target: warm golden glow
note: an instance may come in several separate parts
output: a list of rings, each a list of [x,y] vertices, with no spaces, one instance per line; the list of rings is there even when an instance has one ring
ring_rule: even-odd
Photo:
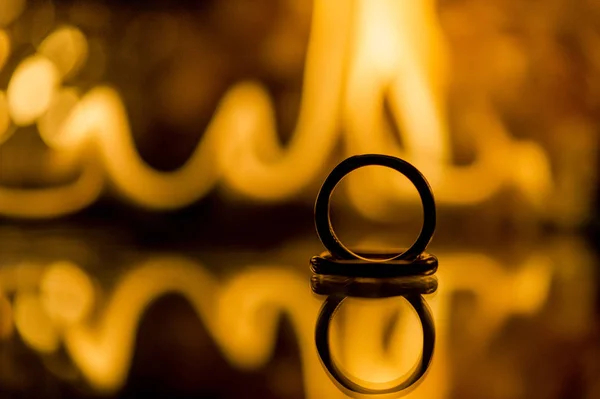
[[[511,186],[525,193],[528,200],[541,210],[543,200],[552,190],[552,178],[547,157],[539,144],[511,140],[495,112],[483,104],[477,104],[465,114],[466,127],[477,141],[477,159],[470,165],[460,167],[452,166],[445,101],[447,80],[445,44],[436,17],[435,2],[399,2],[391,0],[380,2],[360,2],[357,44],[349,65],[348,93],[345,99],[345,127],[349,131],[346,138],[348,153],[385,153],[400,156],[414,163],[428,178],[439,203],[451,205],[471,205],[488,200],[502,188]],[[384,221],[394,214],[397,202],[407,203],[416,197],[400,177],[396,179],[376,168],[372,168],[367,173],[349,176],[350,199],[363,214],[373,219]],[[400,127],[404,149],[399,148],[384,120],[383,100],[389,98],[395,122]]]
[[[6,265],[4,263],[0,269],[0,290],[3,290],[5,294],[19,291],[33,291],[37,288],[46,265],[40,265],[35,263],[25,262],[20,263]]]
[[[19,292],[14,301],[14,321],[21,337],[29,346],[38,351],[44,353],[54,352],[58,348],[59,342],[59,338],[56,330],[49,316],[45,311],[39,298],[36,294],[28,292]]]
[[[0,144],[8,138],[11,132],[9,128],[10,128],[10,120],[7,100],[6,95],[4,91],[0,90]],[[10,54],[10,46],[11,48],[10,40],[8,35],[4,30],[0,29],[0,71],[8,58]]]
[[[342,130],[346,154],[373,152],[399,155],[414,163],[428,176],[440,206],[469,206],[489,200],[502,189],[519,190],[536,210],[545,212],[548,197],[555,187],[547,155],[539,144],[511,139],[490,104],[480,101],[464,112],[463,123],[476,140],[477,158],[471,165],[453,166],[445,100],[447,80],[445,43],[437,20],[433,2],[399,2],[394,0],[345,2],[341,1],[315,2],[305,69],[304,84],[299,115],[292,139],[284,149],[276,135],[274,109],[266,90],[260,82],[242,82],[230,88],[224,95],[207,130],[190,158],[179,170],[167,173],[156,170],[145,163],[135,147],[124,105],[116,89],[100,85],[76,99],[73,90],[55,95],[57,82],[61,74],[74,73],[87,55],[87,40],[77,28],[65,27],[51,33],[41,44],[37,55],[22,62],[13,75],[8,95],[10,115],[17,124],[31,123],[38,117],[41,136],[51,148],[71,154],[84,152],[88,161],[102,168],[119,193],[136,204],[155,209],[170,209],[185,206],[203,197],[220,181],[234,193],[259,201],[282,201],[297,196],[318,179],[339,138],[337,132]],[[6,188],[0,193],[0,214],[25,217],[52,217],[75,211],[91,203],[105,186],[95,175],[82,173],[78,191],[63,188],[47,189],[43,193],[56,199],[69,192],[69,206],[43,204],[37,191],[15,193]],[[395,178],[374,168],[370,173],[349,177],[350,199],[361,213],[372,219],[387,220],[398,213],[398,205],[417,204],[417,197]],[[389,123],[399,125],[404,147],[396,145]],[[385,98],[389,102],[394,120],[385,122],[383,104]],[[12,200],[16,195],[30,205],[26,207]]]
[[[39,119],[37,124],[41,137],[48,146],[53,147],[68,147],[63,143],[61,143],[61,136],[60,134],[63,122],[68,117],[79,100],[79,96],[77,90],[73,88],[60,89],[53,97],[46,113]]]
[[[0,69],[3,67],[10,54],[10,49],[11,45],[9,37],[7,32],[1,29],[0,30]]]
[[[417,316],[408,303],[401,298],[367,300],[359,299],[349,299],[344,306],[345,314],[349,316],[343,320],[345,325],[339,336],[343,338],[339,356],[334,350],[334,356],[339,357],[345,370],[362,380],[372,383],[383,384],[394,381],[411,370],[420,355],[423,342],[422,332]],[[385,327],[385,321],[390,319],[395,312],[399,312],[400,316],[392,329],[389,347],[385,348],[382,344],[383,338],[382,332]]]
[[[89,315],[93,305],[94,295],[94,288],[89,276],[77,266],[70,262],[62,261],[53,264],[49,266],[40,283],[40,290],[41,300],[45,310],[54,323],[67,325],[79,322]]]
[[[10,23],[19,16],[25,7],[25,0],[0,0],[0,27],[4,26]]]
[[[56,188],[28,189],[20,189],[8,188],[0,186],[0,202],[4,210],[3,214],[19,217],[34,218],[47,218],[71,213],[86,207],[98,198],[105,183],[102,171],[93,160],[86,159],[82,165],[82,169],[76,180],[67,185]]]
[[[110,187],[132,204],[155,210],[177,209],[197,201],[222,184],[226,193],[262,202],[278,202],[298,198],[322,178],[340,142],[345,156],[364,152],[397,155],[415,164],[430,180],[439,207],[475,207],[510,189],[526,200],[534,218],[546,212],[566,223],[589,216],[590,184],[577,174],[582,166],[591,169],[586,176],[595,176],[596,147],[594,131],[577,120],[566,121],[555,132],[561,153],[550,166],[549,153],[537,142],[512,138],[490,98],[469,94],[456,123],[474,142],[474,161],[460,166],[453,163],[452,131],[448,115],[448,51],[437,16],[438,3],[432,0],[315,0],[297,122],[285,147],[279,139],[274,104],[264,81],[238,81],[224,92],[204,133],[185,165],[167,173],[150,166],[137,151],[126,105],[118,89],[100,82],[89,90],[65,86],[86,67],[86,83],[102,76],[108,55],[100,46],[100,38],[89,38],[75,26],[53,27],[56,12],[50,3],[35,15],[19,39],[38,44],[36,53],[18,62],[8,81],[7,91],[0,91],[0,144],[34,123],[51,154],[50,166],[79,164],[81,168],[69,184],[42,188],[0,187],[0,217],[51,218],[79,211],[97,200]],[[314,326],[322,299],[310,294],[306,275],[287,263],[246,265],[236,274],[220,281],[199,261],[179,256],[155,255],[123,268],[110,288],[103,287],[83,265],[59,259],[47,264],[30,263],[0,264],[0,342],[16,336],[46,359],[62,348],[84,380],[101,393],[113,393],[125,384],[133,359],[138,331],[145,311],[160,297],[174,292],[189,302],[224,358],[238,369],[257,370],[272,360],[281,315],[286,315],[295,331],[307,398],[339,398],[343,396],[325,374],[314,347]],[[438,341],[428,377],[408,398],[442,399],[452,395],[449,339],[454,296],[466,291],[473,299],[472,326],[460,326],[475,351],[489,345],[515,316],[522,319],[551,315],[545,328],[568,339],[588,333],[597,295],[590,261],[576,249],[548,244],[509,264],[486,254],[470,252],[440,252],[439,291],[428,299],[436,322]],[[419,326],[400,298],[381,300],[349,300],[336,317],[351,315],[335,326],[331,344],[342,365],[353,374],[373,382],[395,379],[415,362],[422,338]],[[361,214],[372,220],[387,221],[417,205],[417,196],[402,177],[376,167],[348,176],[349,200]],[[11,51],[23,44],[12,37],[12,24],[25,8],[25,0],[0,0],[0,68],[13,65]],[[527,60],[507,42],[496,53],[511,86],[529,68]],[[74,5],[67,14],[99,31],[107,26],[110,16],[104,6]],[[397,310],[400,315],[386,346],[382,337],[389,331],[386,321]],[[289,61],[282,57],[275,64],[284,69]],[[178,40],[176,36],[163,38],[166,43]],[[500,378],[507,387],[515,381]],[[183,114],[194,114],[192,105]]]
[[[3,267],[0,289],[16,296],[12,306],[18,332],[28,345],[41,352],[52,352],[62,343],[76,366],[95,389],[106,392],[118,389],[125,381],[132,359],[138,326],[145,311],[156,299],[168,293],[178,293],[191,304],[224,356],[231,364],[244,369],[259,369],[270,360],[275,344],[279,317],[285,313],[295,330],[301,357],[307,398],[343,397],[326,376],[314,349],[314,327],[321,300],[311,294],[304,275],[288,265],[249,265],[231,279],[219,282],[197,261],[177,256],[154,256],[145,261],[129,266],[109,292],[102,293],[94,289],[92,278],[76,264],[60,261],[40,269],[32,266]],[[426,379],[408,396],[414,398],[444,398],[449,396],[448,334],[453,296],[460,291],[470,293],[476,302],[471,316],[478,328],[468,332],[473,348],[487,344],[512,316],[532,317],[547,305],[552,285],[560,284],[561,297],[565,304],[553,307],[561,326],[568,320],[564,334],[577,335],[588,330],[587,320],[593,312],[594,285],[591,279],[581,280],[591,273],[591,263],[585,256],[573,255],[574,247],[555,245],[551,257],[546,252],[533,253],[518,264],[506,265],[486,255],[471,252],[438,254],[443,266],[438,272],[440,283],[438,292],[427,299],[434,315],[438,339],[433,363]],[[333,346],[344,368],[358,376],[373,381],[383,381],[396,378],[411,366],[416,358],[421,334],[413,313],[407,311],[400,298],[385,300],[349,301],[340,312],[351,315],[335,328]],[[391,331],[389,348],[384,348],[383,337],[388,317],[396,309],[400,309],[399,321]],[[555,259],[569,259],[574,270],[567,270]]]
[[[18,125],[27,125],[32,123],[38,118],[46,112],[59,83],[59,74],[55,65],[48,59],[39,55],[35,55],[28,58],[21,63],[15,71],[9,83],[7,91],[7,96],[9,111],[12,120]]]
[[[11,305],[7,298],[3,294],[0,289],[0,341],[11,337],[13,330],[13,318]]]
[[[73,27],[68,26],[59,29],[51,33],[39,46],[38,52],[53,61],[62,77],[66,78],[77,72],[86,60],[88,52],[87,40],[81,31]]]
[[[0,91],[0,143],[6,140],[9,136],[11,132],[10,127],[11,122],[9,116],[8,105],[5,93],[2,91]]]

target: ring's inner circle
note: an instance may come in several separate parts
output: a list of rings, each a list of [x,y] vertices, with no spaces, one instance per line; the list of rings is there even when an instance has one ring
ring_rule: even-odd
[[[397,170],[382,165],[369,165],[358,168],[347,174],[341,179],[332,191],[329,203],[329,223],[333,234],[344,247],[355,256],[366,261],[380,262],[392,259],[410,247],[420,233],[424,217],[419,193],[413,183],[405,176]],[[363,256],[361,250],[380,252],[383,256],[379,258]]]
[[[333,319],[329,339],[333,364],[347,377],[364,388],[376,390],[390,389],[406,381],[413,373],[421,360],[423,344],[423,330],[417,313],[403,297],[382,299],[369,299],[347,298]]]

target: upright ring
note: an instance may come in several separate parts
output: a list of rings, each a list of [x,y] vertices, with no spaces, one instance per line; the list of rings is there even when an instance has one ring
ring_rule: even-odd
[[[418,169],[409,163],[397,157],[377,154],[367,154],[349,157],[336,166],[325,180],[318,194],[315,205],[315,226],[320,240],[333,257],[341,259],[350,259],[357,258],[365,261],[380,262],[387,260],[411,260],[415,259],[424,252],[432,237],[436,226],[436,211],[434,197],[428,182]],[[380,259],[374,260],[352,251],[343,245],[336,235],[331,222],[330,213],[330,201],[332,193],[339,182],[349,173],[359,168],[372,165],[383,166],[397,170],[409,179],[416,188],[420,196],[423,209],[424,221],[419,236],[409,249],[393,257],[384,260]]]
[[[382,388],[368,388],[356,382],[345,374],[335,363],[330,350],[329,335],[330,327],[333,317],[346,297],[342,295],[332,295],[327,298],[318,317],[315,333],[315,341],[320,359],[331,377],[344,389],[353,393],[371,395],[396,393],[407,389],[420,380],[427,371],[432,358],[435,345],[435,326],[430,310],[422,296],[417,293],[403,296],[417,312],[423,330],[423,346],[421,356],[411,374],[403,380],[398,382],[393,382],[393,386]]]

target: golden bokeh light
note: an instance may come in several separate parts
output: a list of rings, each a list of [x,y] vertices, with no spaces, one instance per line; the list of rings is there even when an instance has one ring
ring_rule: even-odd
[[[11,124],[7,100],[6,95],[3,91],[0,91],[0,145],[4,141],[10,136],[11,130],[10,131]]]
[[[4,30],[0,29],[0,70],[1,70],[8,58],[10,54],[11,46],[10,39],[8,33]]]
[[[19,292],[15,297],[13,307],[15,324],[21,338],[32,348],[42,353],[50,353],[56,351],[59,345],[59,337],[57,331],[50,318],[46,312],[37,294],[30,292]]]
[[[174,209],[189,205],[205,196],[220,182],[229,188],[228,193],[261,202],[281,202],[296,198],[317,180],[341,139],[345,154],[380,153],[399,156],[413,163],[426,174],[441,206],[470,207],[487,202],[507,190],[519,192],[536,217],[551,217],[557,209],[568,208],[572,202],[552,194],[559,189],[547,152],[537,142],[513,139],[497,113],[487,101],[477,101],[462,116],[461,127],[473,137],[476,157],[470,164],[454,165],[447,105],[448,61],[447,46],[432,2],[360,1],[352,8],[336,2],[316,2],[313,11],[298,118],[289,142],[284,146],[279,139],[273,102],[263,82],[249,80],[236,83],[224,93],[202,138],[189,158],[179,169],[169,172],[156,170],[146,162],[137,150],[126,106],[118,90],[100,83],[76,99],[72,89],[55,94],[61,77],[75,74],[91,51],[86,36],[74,26],[64,26],[49,34],[38,47],[39,54],[21,62],[11,79],[7,97],[11,117],[16,124],[25,125],[37,121],[41,136],[50,148],[70,152],[87,150],[86,142],[96,148],[94,162],[102,168],[119,194],[132,203],[155,210]],[[399,206],[418,205],[416,197],[395,177],[373,170],[368,177],[349,176],[349,201],[367,218],[385,222],[400,216]],[[17,210],[0,195],[0,215],[32,217],[56,217],[79,210],[72,206],[39,213],[32,193],[30,210]],[[582,212],[569,212],[571,225],[581,219]],[[383,103],[389,104],[391,118],[386,119]],[[80,200],[80,206],[86,206],[91,202]],[[85,199],[96,197],[89,192]]]
[[[9,83],[7,91],[7,98],[10,116],[14,123],[21,126],[30,124],[46,112],[57,89],[60,82],[60,76],[55,64],[45,57],[40,55],[34,55],[22,61],[15,71]]]
[[[296,132],[287,148],[281,148],[272,126],[273,117],[269,98],[261,86],[253,83],[241,84],[233,88],[225,95],[202,142],[184,167],[170,176],[164,173],[164,183],[159,183],[147,167],[131,147],[126,115],[117,115],[123,112],[119,96],[104,89],[90,92],[73,115],[74,124],[66,128],[68,137],[80,137],[93,134],[102,141],[103,159],[112,179],[129,198],[139,203],[158,208],[178,207],[200,198],[218,174],[239,193],[260,200],[275,201],[287,199],[314,179],[337,139],[335,132],[336,121],[330,118],[338,107],[338,91],[340,86],[323,87],[323,83],[342,84],[332,76],[339,75],[341,64],[332,63],[333,54],[327,49],[334,47],[342,51],[338,57],[342,60],[344,33],[334,37],[326,27],[329,9],[317,10],[312,34],[314,38],[309,49],[305,82],[306,95],[301,110]],[[434,167],[446,172],[439,179],[432,178],[434,187],[441,202],[468,204],[482,201],[490,197],[510,174],[497,167],[490,152],[483,152],[489,160],[469,168],[453,168],[443,159],[448,156],[429,158],[432,143],[439,143],[441,152],[447,153],[448,149],[442,145],[445,139],[423,138],[420,131],[429,129],[416,126],[405,134],[414,138],[416,148],[424,142],[427,164],[422,167],[430,169]],[[363,105],[366,94],[360,91],[349,97],[362,111],[349,110],[347,115],[367,115],[365,120],[350,120],[350,126],[359,129],[345,137],[352,152],[390,152],[390,137],[384,137],[375,121],[382,116],[381,109],[366,110]],[[367,195],[376,195],[389,201],[390,197],[405,201],[409,196],[403,190],[393,195],[383,193],[383,186],[390,188],[387,179],[370,179],[356,183],[363,189],[351,194],[357,203],[369,202],[358,200]],[[200,169],[198,157],[208,147],[219,155],[219,163]],[[368,215],[389,217],[389,208],[372,201],[371,211],[362,209]],[[493,145],[491,141],[485,146],[496,153],[500,147],[512,152],[511,140],[503,139]],[[488,179],[489,185],[472,184],[484,174],[492,175],[491,168],[497,169],[497,179]],[[203,171],[203,181],[197,174],[194,182],[182,177],[196,169]],[[423,106],[435,114],[441,113],[432,102],[425,102]],[[161,193],[170,185],[172,197],[162,199]],[[372,86],[380,89],[386,83],[374,80]],[[376,71],[368,71],[369,80],[378,75]],[[409,159],[415,158],[416,152],[406,153]],[[331,71],[331,78],[325,78],[325,71]],[[364,190],[365,184],[375,190]],[[373,188],[374,180],[381,183]],[[544,193],[535,191],[539,198]],[[322,97],[325,92],[331,97]],[[367,26],[375,24],[372,20]],[[168,186],[165,179],[170,179]]]
[[[453,340],[469,337],[467,350],[484,359],[491,344],[516,324],[544,319],[544,333],[573,343],[590,333],[597,291],[591,262],[577,246],[561,249],[545,239],[514,256],[502,246],[529,244],[511,231],[513,221],[538,233],[547,219],[562,227],[588,223],[596,194],[598,144],[594,126],[558,98],[555,112],[568,114],[548,132],[526,121],[545,107],[520,110],[516,97],[541,95],[549,77],[539,76],[538,87],[520,90],[540,60],[559,58],[550,45],[529,53],[515,26],[491,27],[498,15],[487,5],[480,33],[488,38],[479,43],[459,5],[445,6],[433,0],[330,0],[288,4],[269,16],[246,0],[221,8],[216,3],[196,13],[169,5],[146,8],[88,2],[33,2],[0,0],[0,133],[2,180],[0,187],[0,218],[57,218],[80,211],[98,201],[98,206],[75,217],[49,223],[100,236],[106,231],[91,231],[94,222],[126,239],[110,248],[132,244],[125,254],[94,254],[86,249],[66,257],[62,241],[46,253],[24,250],[31,259],[21,262],[10,256],[0,256],[0,346],[20,340],[41,357],[41,368],[66,361],[76,378],[100,395],[119,394],[135,365],[139,331],[156,300],[173,293],[187,301],[222,361],[242,372],[263,372],[276,357],[283,318],[291,327],[302,374],[303,393],[313,399],[344,397],[324,371],[315,348],[315,323],[322,301],[308,290],[306,264],[266,259],[247,265],[244,255],[210,268],[197,258],[202,248],[189,257],[155,252],[138,257],[138,248],[161,239],[151,234],[188,213],[198,216],[188,224],[205,238],[221,215],[204,218],[205,205],[245,212],[240,199],[262,209],[279,203],[309,208],[319,183],[336,160],[360,153],[390,154],[407,160],[421,170],[431,184],[440,214],[439,289],[428,300],[436,323],[436,353],[426,380],[406,397],[440,399],[452,396],[461,359],[453,353]],[[331,338],[332,351],[348,373],[372,382],[392,381],[413,365],[422,345],[422,332],[410,308],[399,299],[347,300],[335,320]],[[367,219],[391,226],[420,206],[419,198],[403,176],[380,168],[365,168],[349,176],[339,200]],[[132,216],[133,221],[150,219],[151,230],[110,219],[124,210],[106,194],[143,209]],[[489,245],[489,230],[499,237],[490,251],[470,248],[461,241],[464,220],[478,245]],[[506,386],[490,388],[490,392],[519,392],[519,378],[503,375],[495,378]],[[455,326],[454,299],[466,293],[469,313]],[[549,76],[567,81],[568,61],[548,62]],[[10,220],[0,227],[24,233],[31,224]],[[472,75],[451,68],[472,63]],[[530,36],[557,33],[548,25]],[[227,216],[236,229],[247,222]],[[237,41],[251,35],[249,50]],[[276,219],[280,228],[302,228]],[[464,50],[474,43],[482,47],[481,52]],[[44,222],[34,222],[36,231],[48,228]],[[595,32],[587,32],[591,53]],[[253,247],[255,236],[243,242]]]
[[[65,88],[58,91],[53,97],[46,113],[40,117],[37,123],[40,135],[46,144],[52,148],[64,148],[68,145],[61,141],[61,132],[62,124],[70,114],[77,103],[79,99],[78,90],[74,88]]]
[[[88,54],[88,44],[86,38],[80,30],[71,26],[65,26],[54,31],[42,41],[38,48],[38,52],[46,57],[54,63],[63,79],[67,78],[78,72],[85,62]]]
[[[45,310],[54,323],[61,325],[68,325],[79,322],[87,316],[91,310],[94,304],[94,286],[88,275],[84,272],[76,265],[70,262],[64,261],[59,261],[50,265],[42,278],[40,285],[40,295],[41,301]]]
[[[22,13],[24,9],[26,4],[26,0],[0,0],[0,27],[10,24],[14,20]]]

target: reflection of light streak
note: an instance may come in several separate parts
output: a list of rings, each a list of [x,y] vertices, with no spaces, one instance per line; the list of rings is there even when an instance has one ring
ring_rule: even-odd
[[[40,283],[40,295],[42,304],[52,321],[58,325],[70,325],[80,321],[87,317],[93,306],[94,298],[94,287],[89,277],[79,267],[69,262],[63,261],[61,262],[56,262],[48,267]]]
[[[223,352],[233,363],[243,367],[256,367],[265,363],[270,357],[275,339],[277,323],[280,312],[288,314],[298,333],[307,377],[308,390],[315,398],[335,389],[320,371],[320,365],[314,352],[312,331],[320,301],[311,297],[303,277],[283,269],[261,268],[235,279],[219,291],[215,279],[196,263],[178,257],[165,257],[154,259],[138,266],[124,277],[114,289],[97,323],[77,323],[63,327],[64,342],[73,360],[92,385],[100,390],[114,390],[124,382],[130,365],[138,325],[143,312],[153,301],[169,292],[178,293],[190,302]],[[47,350],[48,344],[43,339],[50,340],[56,333],[46,330],[32,331],[33,326],[25,325],[16,326],[27,330],[23,334],[37,337],[38,341],[27,341],[38,350]],[[62,308],[51,307],[53,302],[45,304],[54,315],[61,314]],[[63,278],[64,283],[75,281],[77,279]],[[68,290],[78,287],[64,287]]]
[[[160,256],[136,265],[123,275],[101,305],[90,288],[82,291],[78,281],[91,281],[79,267],[57,262],[43,272],[32,270],[30,276],[36,276],[40,284],[48,286],[48,280],[65,287],[42,290],[43,309],[47,310],[51,320],[59,320],[52,331],[35,335],[36,340],[26,341],[41,352],[49,350],[47,344],[57,333],[75,364],[93,387],[110,392],[123,384],[131,363],[138,325],[144,312],[157,298],[171,292],[180,294],[189,301],[226,358],[237,367],[253,369],[263,366],[271,358],[276,338],[279,316],[286,313],[296,332],[301,357],[307,395],[314,398],[339,397],[335,387],[328,381],[315,353],[313,332],[320,301],[314,298],[307,287],[306,276],[282,266],[258,266],[246,268],[230,280],[220,283],[198,263],[182,257]],[[559,276],[556,271],[561,265],[554,265],[546,257],[531,256],[519,267],[506,268],[491,258],[483,255],[466,254],[439,254],[444,266],[438,271],[440,286],[437,294],[428,300],[434,313],[438,338],[434,360],[427,378],[410,397],[441,398],[448,396],[447,373],[448,363],[446,343],[452,296],[458,291],[471,292],[476,299],[477,307],[472,315],[479,331],[468,331],[474,345],[484,345],[511,315],[533,315],[547,303],[551,281]],[[403,316],[392,332],[390,348],[384,349],[382,338],[386,329],[385,313],[389,314],[400,300],[394,299],[371,303],[368,307],[351,301],[344,307],[345,319],[338,331],[343,364],[351,372],[362,378],[384,379],[397,374],[400,368],[414,359],[415,345],[420,339],[418,329],[410,327]],[[73,312],[72,306],[65,300],[47,300],[63,291],[84,299],[97,308],[98,318],[90,318],[91,310]],[[565,316],[573,306],[593,312],[586,304],[594,295],[590,295],[570,305],[564,305],[558,318]],[[584,311],[568,318],[583,330],[590,314]],[[562,276],[560,284],[581,288],[581,280]],[[16,324],[21,335],[32,337],[32,324]],[[16,281],[17,268],[4,268],[5,281]],[[573,267],[578,268],[577,273],[589,273],[583,261]],[[0,288],[10,293],[16,286],[12,285]],[[20,288],[31,294],[32,289],[27,285]]]
[[[440,284],[435,296],[428,299],[434,315],[438,339],[433,362],[426,379],[409,397],[442,398],[449,396],[447,381],[449,364],[447,342],[453,294],[461,291],[473,293],[478,304],[476,312],[471,315],[477,326],[477,331],[467,331],[474,345],[488,342],[491,336],[501,328],[505,320],[514,315],[530,315],[540,310],[547,299],[553,274],[552,265],[544,258],[532,256],[517,269],[509,270],[490,257],[479,254],[443,254],[439,256],[443,266],[437,272]],[[393,299],[379,306],[359,304],[347,311],[349,316],[344,320],[345,339],[343,348],[344,362],[349,371],[368,380],[388,380],[398,376],[398,370],[407,370],[416,357],[415,348],[422,339],[420,330],[415,324],[397,323],[389,339],[390,347],[386,350],[381,346],[382,336],[388,315],[392,313],[399,300]]]
[[[51,319],[45,311],[38,296],[31,292],[18,292],[14,301],[14,317],[15,325],[23,340],[30,346],[43,353],[50,353],[57,350],[59,343],[59,337],[57,331],[53,327]]]
[[[343,127],[347,149],[350,154],[361,152],[400,153],[383,121],[383,97],[389,91],[394,118],[403,128],[404,156],[422,168],[431,180],[438,202],[444,204],[472,204],[486,200],[506,184],[514,184],[539,205],[552,184],[546,157],[537,144],[516,143],[509,139],[493,112],[481,106],[473,111],[471,131],[486,132],[479,135],[478,159],[475,164],[459,168],[450,165],[448,125],[444,117],[445,52],[432,4],[428,2],[357,1],[351,6],[341,1],[315,2],[306,63],[301,107],[295,131],[287,148],[283,149],[276,135],[272,104],[264,88],[255,82],[243,82],[233,87],[224,95],[203,138],[186,164],[178,170],[168,173],[157,171],[144,162],[135,148],[124,107],[116,91],[107,87],[97,87],[84,95],[50,140],[45,133],[42,137],[51,148],[70,151],[94,148],[108,176],[122,194],[133,202],[150,208],[167,209],[184,206],[204,196],[220,180],[241,194],[257,200],[278,201],[294,197],[318,177],[338,138],[336,132]],[[389,202],[405,201],[413,197],[402,189],[390,190],[386,175],[375,172],[367,179],[350,179],[351,198],[365,215],[375,218],[388,217]],[[28,210],[0,195],[0,214],[37,217],[58,215],[76,210],[77,206],[48,208],[40,213],[33,204]],[[76,205],[82,207],[93,201],[98,195],[85,195]],[[38,193],[29,192],[33,199]]]
[[[172,259],[168,262],[158,260],[142,267],[127,275],[115,289],[98,324],[93,328],[84,324],[77,324],[65,331],[65,344],[74,361],[93,385],[99,389],[111,389],[122,384],[130,364],[137,326],[141,315],[147,306],[156,298],[170,292],[176,292],[188,299],[209,329],[211,325],[206,322],[210,319],[214,285],[213,279],[201,268],[196,268],[184,260]]]

